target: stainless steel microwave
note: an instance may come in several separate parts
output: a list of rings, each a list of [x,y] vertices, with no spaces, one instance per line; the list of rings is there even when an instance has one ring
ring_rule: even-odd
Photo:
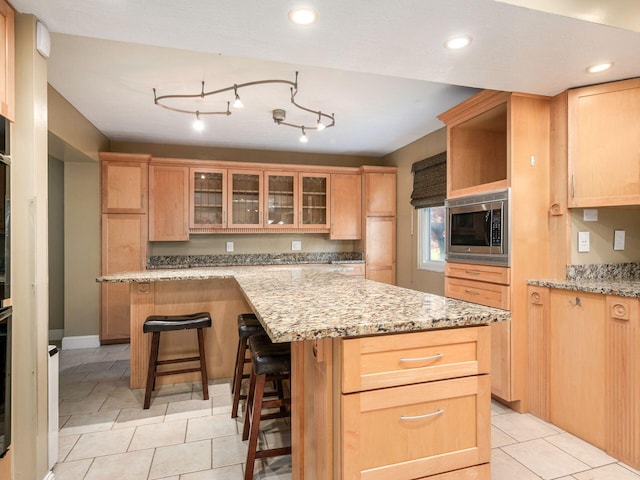
[[[475,263],[480,264],[509,265],[509,206],[510,190],[506,189],[482,194],[445,200],[446,212],[446,261]]]

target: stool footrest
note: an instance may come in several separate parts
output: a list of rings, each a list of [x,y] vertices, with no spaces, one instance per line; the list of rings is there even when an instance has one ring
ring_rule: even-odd
[[[201,357],[195,356],[197,357],[189,357],[173,359],[161,360],[157,361],[156,365],[162,365],[180,363],[192,362],[199,361]]]
[[[201,368],[192,368],[185,369],[166,371],[160,372],[156,372],[155,376],[163,376],[170,375],[187,373],[196,372],[201,372]]]
[[[291,453],[291,447],[281,447],[265,450],[255,451],[255,459],[276,456],[287,455]]]

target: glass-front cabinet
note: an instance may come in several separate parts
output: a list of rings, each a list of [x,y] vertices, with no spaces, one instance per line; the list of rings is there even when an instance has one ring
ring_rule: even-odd
[[[293,228],[298,226],[298,216],[296,206],[296,200],[298,189],[297,181],[298,179],[298,174],[294,172],[265,172],[266,192],[266,201],[265,210],[267,214],[265,225],[266,228]]]
[[[226,169],[190,167],[190,190],[191,194],[190,223],[190,229],[197,230],[217,229],[226,227],[226,197],[225,193],[226,183]]]
[[[330,182],[330,174],[301,174],[299,179],[300,189],[300,212],[299,228],[330,228],[329,202]]]
[[[229,204],[228,227],[262,227],[263,215],[261,206],[261,202],[263,187],[263,172],[260,170],[228,170],[228,180],[229,184],[228,199]]]

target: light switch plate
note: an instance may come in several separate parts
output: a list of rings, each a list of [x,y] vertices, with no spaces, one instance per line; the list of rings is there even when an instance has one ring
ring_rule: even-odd
[[[301,241],[292,241],[291,243],[291,247],[292,251],[300,251],[301,249]]]
[[[583,212],[583,221],[598,221],[598,209],[584,209]]]
[[[614,245],[613,249],[616,251],[620,251],[624,250],[625,246],[625,230],[614,230]]]
[[[578,232],[578,252],[584,253],[585,252],[589,252],[590,250],[590,233],[588,232]]]
[[[226,252],[234,252],[234,242],[226,242]]]

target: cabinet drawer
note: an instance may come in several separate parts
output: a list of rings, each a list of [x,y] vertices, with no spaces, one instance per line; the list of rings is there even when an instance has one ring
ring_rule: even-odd
[[[342,479],[381,480],[405,480],[425,477],[490,462],[490,416],[486,414],[490,409],[490,383],[488,374],[476,376],[342,395],[342,442],[343,448]]]
[[[485,282],[489,282],[498,284],[507,285],[510,283],[510,268],[486,265],[481,265],[447,262],[445,265],[445,276]]]
[[[445,296],[474,303],[507,310],[510,309],[510,289],[508,286],[485,282],[467,280],[456,278],[445,277]]]
[[[425,332],[366,337],[342,340],[342,392],[346,393],[411,384],[415,383],[488,373],[490,368],[490,326],[482,326]]]
[[[347,267],[351,268],[350,270],[346,270],[341,272],[342,274],[352,276],[360,276],[364,277],[365,273],[365,264],[363,263],[360,263],[356,264],[348,264],[344,266]]]

